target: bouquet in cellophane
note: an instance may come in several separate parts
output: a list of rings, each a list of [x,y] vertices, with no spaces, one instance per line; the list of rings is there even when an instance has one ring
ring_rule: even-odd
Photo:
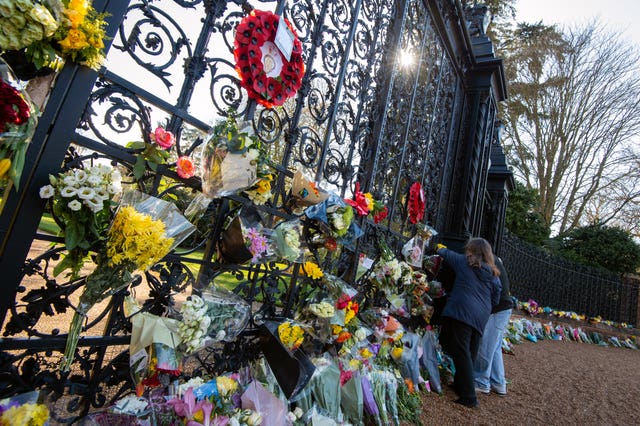
[[[61,367],[61,371],[68,371],[73,361],[83,321],[91,307],[107,296],[127,286],[132,281],[132,273],[137,270],[144,271],[159,261],[194,231],[195,227],[187,221],[173,204],[137,191],[129,191],[124,194],[107,235],[104,247],[98,252],[95,270],[88,276],[71,323]]]
[[[19,87],[18,82],[9,66],[2,60],[0,60],[0,184],[5,190],[4,200],[9,189],[13,186],[18,188],[28,145],[35,131],[37,123],[37,115],[34,107],[30,101],[28,95]]]

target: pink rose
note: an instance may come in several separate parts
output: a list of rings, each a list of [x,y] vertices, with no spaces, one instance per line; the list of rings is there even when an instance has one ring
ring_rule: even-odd
[[[151,140],[157,144],[163,149],[168,149],[172,147],[175,143],[175,137],[171,131],[167,131],[163,128],[159,126],[150,135]]]
[[[193,162],[191,158],[187,156],[182,156],[177,159],[176,165],[176,170],[179,177],[185,179],[191,178],[195,172],[195,167]]]

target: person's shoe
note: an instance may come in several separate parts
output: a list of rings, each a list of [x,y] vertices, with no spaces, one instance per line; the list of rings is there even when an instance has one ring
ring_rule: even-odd
[[[474,408],[478,406],[479,404],[477,400],[469,401],[471,400],[460,398],[455,400],[454,399],[454,403],[460,404],[468,408]]]
[[[490,392],[490,389],[487,389],[479,387],[475,387],[475,389],[476,393],[487,394],[491,393]]]
[[[506,386],[502,388],[501,387],[492,385],[491,387],[491,391],[501,396],[505,396],[507,393]],[[487,392],[488,394],[488,391]]]

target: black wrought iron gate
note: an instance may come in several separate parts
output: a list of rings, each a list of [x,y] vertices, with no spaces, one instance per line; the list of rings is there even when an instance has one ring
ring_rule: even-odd
[[[99,73],[68,63],[57,76],[30,148],[20,192],[12,195],[0,217],[2,296],[0,306],[4,334],[0,344],[0,397],[42,387],[64,396],[65,410],[57,413],[59,422],[69,422],[91,409],[103,406],[131,389],[127,348],[130,326],[122,310],[123,291],[91,313],[72,374],[61,374],[57,368],[67,326],[82,280],[67,281],[52,275],[52,265],[64,247],[60,238],[37,231],[46,204],[37,194],[50,175],[84,161],[111,160],[126,172],[132,170],[136,154],[124,146],[161,124],[176,135],[178,155],[196,154],[212,125],[230,113],[249,120],[277,163],[273,202],[258,208],[268,215],[287,216],[288,179],[295,168],[306,170],[328,190],[350,197],[356,182],[386,203],[390,217],[380,225],[364,219],[360,224],[365,233],[352,248],[326,258],[324,267],[352,282],[359,253],[376,257],[376,238],[384,237],[395,250],[415,231],[407,219],[407,192],[413,182],[421,182],[427,196],[425,221],[437,228],[450,245],[460,244],[469,234],[480,235],[497,244],[501,235],[507,177],[493,173],[489,155],[502,155],[496,136],[496,103],[506,95],[501,62],[494,57],[481,25],[483,9],[466,8],[455,0],[256,1],[174,0],[94,0],[95,8],[109,12],[111,44],[106,64]],[[213,199],[189,242],[131,285],[131,291],[144,295],[144,310],[162,314],[177,295],[230,272],[239,280],[235,292],[251,302],[260,297],[261,309],[255,312],[250,330],[260,317],[289,315],[301,299],[297,287],[298,269],[223,263],[215,253],[230,203],[248,203],[240,196]],[[306,71],[300,91],[282,107],[267,109],[252,102],[240,87],[232,53],[235,25],[253,8],[273,10],[289,19],[302,42]],[[156,173],[147,172],[137,184],[142,191],[179,200],[183,209],[201,185],[197,178],[182,180],[170,169],[160,167]],[[236,342],[201,355],[201,368],[221,372],[250,359],[258,348],[251,330]]]

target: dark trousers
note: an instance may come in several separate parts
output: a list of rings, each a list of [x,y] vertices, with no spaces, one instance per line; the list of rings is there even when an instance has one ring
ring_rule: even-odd
[[[463,402],[468,403],[472,403],[477,401],[475,389],[473,365],[478,351],[481,338],[481,334],[472,327],[464,323],[448,317],[443,317],[443,320],[440,337],[440,342],[444,352],[448,354],[452,359],[455,367],[454,384],[454,389]]]

